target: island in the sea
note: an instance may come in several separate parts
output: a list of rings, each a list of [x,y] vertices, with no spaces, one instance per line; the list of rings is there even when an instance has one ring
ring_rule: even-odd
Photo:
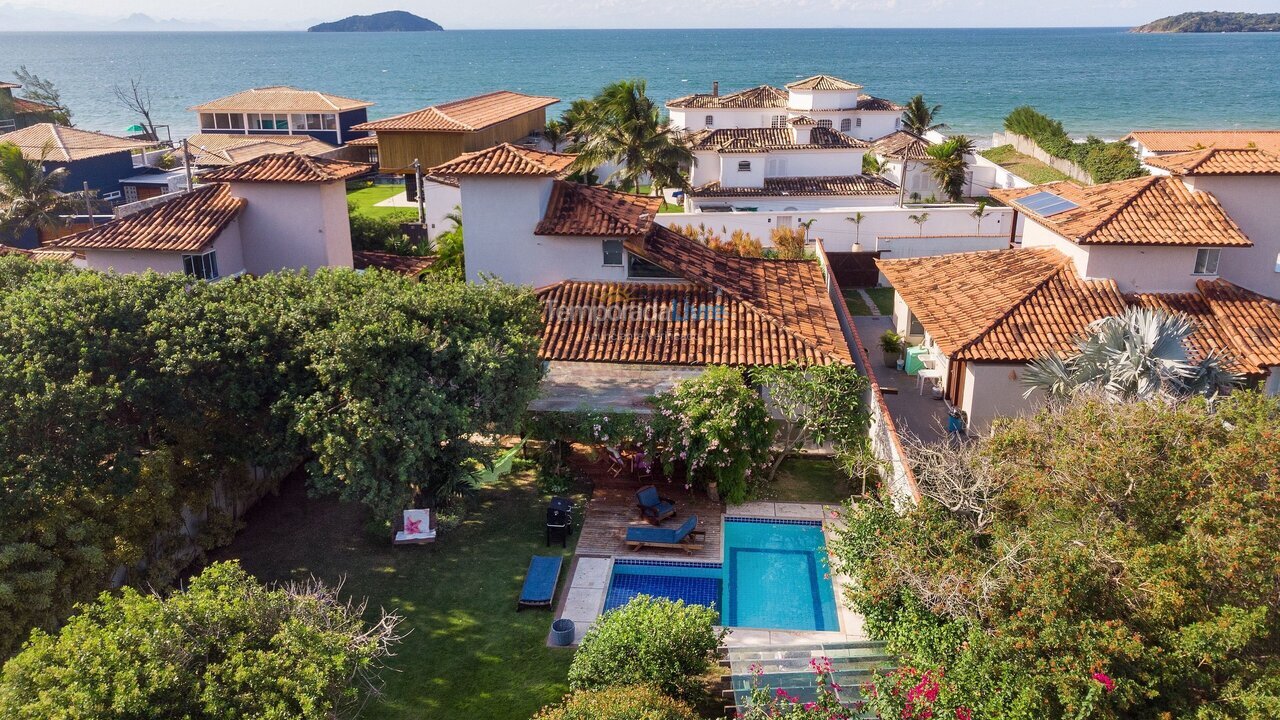
[[[1280,13],[1213,12],[1189,12],[1163,18],[1138,27],[1132,28],[1132,32],[1143,33],[1197,33],[1280,32]]]
[[[337,21],[319,24],[308,28],[307,32],[408,32],[441,31],[445,28],[430,20],[405,11],[389,11],[366,15],[354,15]]]

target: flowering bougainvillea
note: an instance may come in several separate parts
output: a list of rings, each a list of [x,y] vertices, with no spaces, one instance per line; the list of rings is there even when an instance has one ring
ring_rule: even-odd
[[[782,688],[771,689],[761,683],[763,672],[759,666],[752,666],[753,691],[747,706],[735,716],[743,720],[850,720],[860,716],[864,705],[860,700],[846,705],[841,702],[841,693],[844,689],[834,681],[832,665],[828,658],[823,657],[810,660],[810,667],[814,675],[815,699],[804,700]]]

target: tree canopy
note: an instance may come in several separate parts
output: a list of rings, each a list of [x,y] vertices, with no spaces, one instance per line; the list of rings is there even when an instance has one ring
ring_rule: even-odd
[[[990,437],[962,447],[938,445],[910,453],[924,499],[904,515],[874,504],[853,506],[848,529],[832,547],[836,566],[859,579],[849,598],[867,617],[869,631],[899,656],[902,670],[879,680],[875,703],[885,717],[948,717],[959,709],[982,718],[1267,718],[1280,716],[1280,576],[1276,571],[1276,548],[1280,546],[1280,399],[1242,390],[1211,404],[1202,398],[1113,403],[1090,397],[996,425]],[[929,706],[904,704],[924,685],[930,692]]]
[[[603,164],[616,164],[617,168],[610,179],[638,191],[642,180],[647,177],[659,195],[663,188],[688,188],[688,182],[682,171],[693,163],[692,151],[676,129],[661,117],[659,106],[647,96],[645,80],[622,80],[606,86],[593,100],[573,104],[563,119],[576,139],[570,150],[579,154],[574,168],[580,172],[590,171]]]

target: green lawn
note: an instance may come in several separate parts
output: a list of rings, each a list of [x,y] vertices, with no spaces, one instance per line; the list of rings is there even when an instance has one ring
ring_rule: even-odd
[[[372,538],[364,531],[365,513],[357,504],[304,498],[300,483],[287,484],[279,497],[267,497],[249,514],[247,527],[230,546],[212,554],[217,559],[237,558],[256,576],[266,581],[301,580],[313,575],[333,584],[344,579],[343,592],[355,598],[368,598],[370,609],[395,609],[406,618],[402,628],[409,631],[386,673],[385,701],[371,704],[360,717],[378,720],[438,720],[481,717],[499,720],[527,720],[539,707],[559,699],[567,690],[566,676],[572,651],[544,646],[552,615],[549,611],[527,610],[517,614],[514,607],[532,554],[561,554],[567,559],[559,585],[566,587],[569,557],[574,548],[543,547],[545,497],[534,488],[531,472],[516,472],[481,490],[461,527],[442,530],[436,544],[392,548],[390,539]]]
[[[369,187],[348,191],[347,196],[349,202],[354,203],[357,211],[371,217],[406,217],[411,219],[416,217],[416,211],[411,208],[398,208],[376,207],[376,203],[387,199],[404,191],[404,187],[400,185],[373,185]]]
[[[843,292],[844,298],[850,314],[854,316],[865,316],[871,314],[869,307],[860,293],[857,289],[845,289]]]
[[[1012,145],[1002,145],[980,152],[982,156],[1006,169],[1033,184],[1040,184],[1062,180],[1077,182],[1069,176],[1030,156],[1017,152]]]
[[[891,315],[893,311],[894,293],[894,289],[890,287],[878,287],[865,290],[871,297],[881,315]]]
[[[844,474],[838,470],[830,458],[819,456],[795,456],[784,461],[773,483],[763,491],[761,499],[777,501],[802,502],[843,503],[859,488],[853,488]]]

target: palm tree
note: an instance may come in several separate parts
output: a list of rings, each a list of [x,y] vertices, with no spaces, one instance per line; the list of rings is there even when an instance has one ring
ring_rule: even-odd
[[[595,112],[593,99],[579,98],[571,102],[569,109],[562,113],[559,121],[562,125],[565,137],[575,142],[580,142],[585,139],[583,133],[588,120]]]
[[[917,135],[924,136],[928,131],[946,129],[946,124],[934,122],[942,107],[940,104],[928,105],[922,95],[918,94],[911,99],[905,108],[901,118],[904,129]]]
[[[803,228],[802,236],[807,244],[810,229],[816,221],[815,217],[810,219],[797,222],[797,225]]]
[[[862,166],[862,175],[878,175],[882,168],[882,162],[879,157],[871,153],[867,153],[863,155]]]
[[[79,204],[93,197],[82,192],[64,193],[60,191],[68,173],[66,168],[57,168],[49,172],[45,172],[43,162],[52,148],[45,147],[39,160],[27,160],[16,144],[0,143],[0,235],[17,238],[32,228],[53,229],[64,225],[63,215],[77,212]]]
[[[629,185],[638,192],[642,178],[648,176],[652,183],[652,189],[658,193],[668,187],[688,188],[688,182],[682,170],[693,162],[692,151],[679,132],[661,117],[658,106],[646,95],[645,80],[622,80],[605,87],[589,105],[581,108],[583,114],[574,116],[575,150],[579,155],[574,165],[578,171],[587,171],[609,162],[619,166],[608,179],[623,185]]]
[[[976,234],[981,235],[981,221],[989,214],[987,210],[988,205],[988,201],[984,199],[978,199],[974,210],[969,214],[975,218],[977,223]]]
[[[929,212],[922,212],[924,213],[909,215],[909,219],[918,226],[920,235],[923,236],[923,226],[929,219]]]
[[[925,150],[929,157],[926,161],[930,174],[941,190],[947,195],[951,202],[959,202],[963,194],[968,168],[967,155],[972,153],[974,148],[973,141],[963,135],[957,135],[941,143],[931,145]]]
[[[566,134],[566,127],[564,123],[554,119],[548,121],[543,130],[543,137],[550,145],[553,152],[558,151],[560,144],[565,140]]]
[[[860,247],[860,226],[865,218],[864,212],[857,212],[851,217],[844,218],[855,225],[855,241],[854,245]]]
[[[1212,353],[1196,362],[1191,362],[1185,341],[1196,329],[1186,316],[1158,309],[1130,307],[1121,314],[1100,319],[1089,326],[1088,335],[1078,340],[1076,352],[1066,357],[1053,353],[1029,364],[1022,381],[1028,386],[1025,397],[1040,389],[1053,399],[1063,399],[1082,392],[1100,391],[1113,401],[1160,397],[1183,398],[1195,395],[1210,396],[1240,383],[1240,378],[1226,369],[1222,357]]]

